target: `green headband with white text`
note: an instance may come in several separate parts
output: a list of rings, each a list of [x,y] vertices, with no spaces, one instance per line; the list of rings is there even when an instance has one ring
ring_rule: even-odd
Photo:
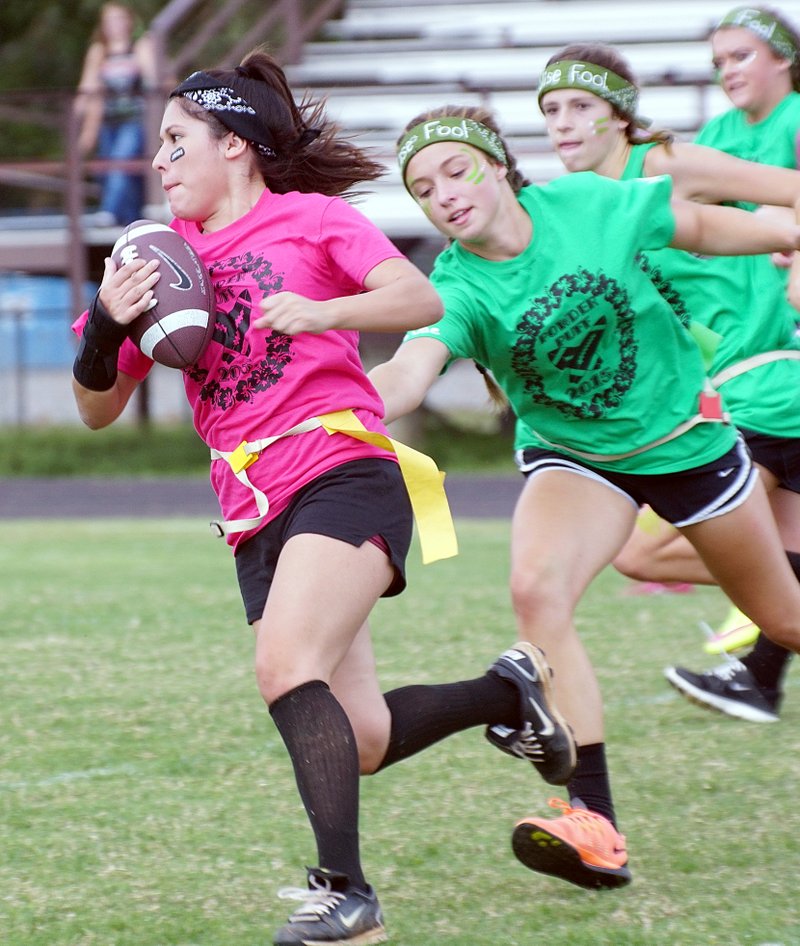
[[[438,118],[418,123],[402,136],[397,146],[397,158],[401,173],[405,181],[405,170],[411,158],[428,145],[445,142],[468,144],[483,151],[500,163],[507,165],[508,159],[500,137],[487,126],[468,118],[452,116]]]
[[[592,63],[569,60],[563,60],[548,64],[541,74],[538,85],[537,98],[540,108],[543,95],[552,90],[568,88],[577,89],[589,92],[607,101],[624,115],[633,118],[640,124],[649,124],[647,120],[637,117],[636,112],[639,94],[637,87],[609,69]]]
[[[725,27],[741,27],[750,31],[759,39],[766,43],[777,53],[779,57],[794,63],[798,55],[797,43],[791,33],[771,15],[757,8],[749,7],[738,7],[728,13],[715,27],[715,31]]]

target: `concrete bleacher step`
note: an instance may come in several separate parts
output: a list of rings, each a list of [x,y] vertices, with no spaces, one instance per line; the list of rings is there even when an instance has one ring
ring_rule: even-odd
[[[481,36],[494,43],[537,42],[568,42],[588,38],[613,42],[670,39],[677,40],[704,39],[715,22],[732,7],[730,0],[673,0],[657,5],[634,0],[497,0],[493,2],[469,1],[392,3],[387,0],[350,0],[342,18],[327,23],[324,34],[333,39],[422,38],[437,37],[441,40],[466,35]],[[790,16],[798,4],[790,1],[778,5]]]
[[[444,104],[483,105],[493,110],[524,172],[536,183],[543,183],[564,172],[551,150],[535,97],[536,82],[549,58],[570,42],[610,42],[628,59],[642,87],[640,112],[689,140],[701,124],[729,106],[726,98],[713,82],[707,36],[712,25],[731,8],[730,0],[675,0],[655,6],[636,0],[415,0],[402,6],[393,0],[350,0],[342,17],[326,24],[320,41],[308,44],[302,61],[287,70],[292,86],[327,98],[329,112],[387,165],[388,173],[361,205],[363,211],[393,237],[429,236],[434,231],[405,193],[394,165],[394,142],[407,121],[428,109]],[[800,0],[790,0],[780,6],[787,16],[800,21]]]
[[[333,44],[323,44],[309,51],[303,62],[288,69],[292,84],[320,87],[346,87],[350,85],[368,85],[457,83],[467,90],[535,88],[540,73],[550,57],[561,49],[564,43],[507,48],[436,48],[417,50],[410,48],[403,54],[386,52],[374,44],[346,55]],[[708,42],[698,40],[679,44],[615,44],[628,60],[640,81],[651,80],[666,75],[689,75],[693,78],[712,78]]]
[[[646,30],[653,26],[665,35],[664,25],[668,20],[674,28],[692,30],[708,28],[735,5],[728,0],[666,0],[660,5],[634,0],[493,0],[414,0],[400,5],[393,0],[348,0],[343,16],[331,21],[325,28],[338,33],[348,27],[350,33],[357,29],[366,34],[385,33],[390,29],[413,30],[419,33],[462,31],[470,27],[493,29],[502,26],[546,29],[550,23],[556,23],[560,29],[595,23],[599,18],[612,23],[628,20]],[[786,0],[775,5],[792,20],[798,5],[797,0]]]
[[[405,123],[432,106],[443,104],[474,105],[480,102],[490,108],[497,118],[507,137],[545,136],[544,119],[537,105],[535,95],[531,89],[490,92],[481,96],[453,85],[436,86],[432,84],[410,92],[403,86],[388,88],[335,89],[329,95],[328,105],[330,114],[350,131],[369,135],[372,141],[393,143]],[[724,94],[715,86],[656,86],[644,88],[641,97],[641,112],[657,121],[657,125],[681,132],[691,132],[695,127],[697,114],[710,115],[724,107]]]

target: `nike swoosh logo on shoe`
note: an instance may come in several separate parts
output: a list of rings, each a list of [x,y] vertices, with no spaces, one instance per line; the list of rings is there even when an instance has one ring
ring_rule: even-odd
[[[340,918],[343,925],[348,929],[352,929],[364,911],[365,907],[362,905],[357,907],[348,917],[343,914],[340,914]]]
[[[542,710],[533,698],[530,696],[528,702],[535,712],[539,719],[540,724],[535,731],[540,735],[545,736],[552,736],[555,732],[555,728],[552,719],[546,714]]]
[[[529,681],[532,683],[539,683],[539,678],[538,674],[534,671],[533,673],[528,672],[525,668],[521,666],[517,666],[517,671]]]
[[[523,663],[529,659],[526,654],[514,651],[515,652],[508,652],[503,656],[507,659],[514,662],[517,671],[528,680],[533,683],[539,683],[539,675],[535,666],[532,666],[532,671],[528,671]]]

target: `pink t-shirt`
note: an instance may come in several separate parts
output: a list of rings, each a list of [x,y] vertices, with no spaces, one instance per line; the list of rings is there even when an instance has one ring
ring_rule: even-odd
[[[267,190],[249,213],[220,231],[204,234],[193,221],[173,220],[171,226],[196,248],[210,272],[216,299],[216,326],[210,346],[196,364],[182,371],[196,429],[206,444],[221,451],[233,451],[240,443],[278,434],[313,416],[352,407],[366,428],[384,433],[382,401],[366,376],[358,349],[358,333],[350,330],[288,336],[270,330],[252,330],[249,323],[260,314],[259,300],[276,292],[291,291],[316,301],[363,292],[365,276],[381,261],[403,256],[386,236],[344,200],[315,194],[275,194]],[[319,475],[347,461],[367,457],[395,456],[342,434],[329,435],[320,429],[278,440],[246,471],[248,476],[269,498],[270,510],[262,525],[285,508],[298,490]],[[225,460],[213,461],[210,477],[225,520],[254,517],[258,512],[252,492],[237,480]],[[127,339],[119,355],[119,369],[141,381],[153,364]],[[227,541],[234,547],[251,533],[230,534]],[[74,326],[79,332],[85,320],[83,316]]]

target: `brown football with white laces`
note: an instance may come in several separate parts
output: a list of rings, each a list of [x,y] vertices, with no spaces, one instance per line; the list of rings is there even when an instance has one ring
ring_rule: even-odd
[[[111,257],[119,267],[135,259],[158,260],[161,277],[154,289],[155,298],[150,308],[131,323],[129,336],[144,354],[155,361],[172,368],[184,368],[195,363],[208,345],[214,330],[214,308],[212,287],[206,267],[193,247],[179,234],[167,225],[143,218],[128,225],[113,247]]]

